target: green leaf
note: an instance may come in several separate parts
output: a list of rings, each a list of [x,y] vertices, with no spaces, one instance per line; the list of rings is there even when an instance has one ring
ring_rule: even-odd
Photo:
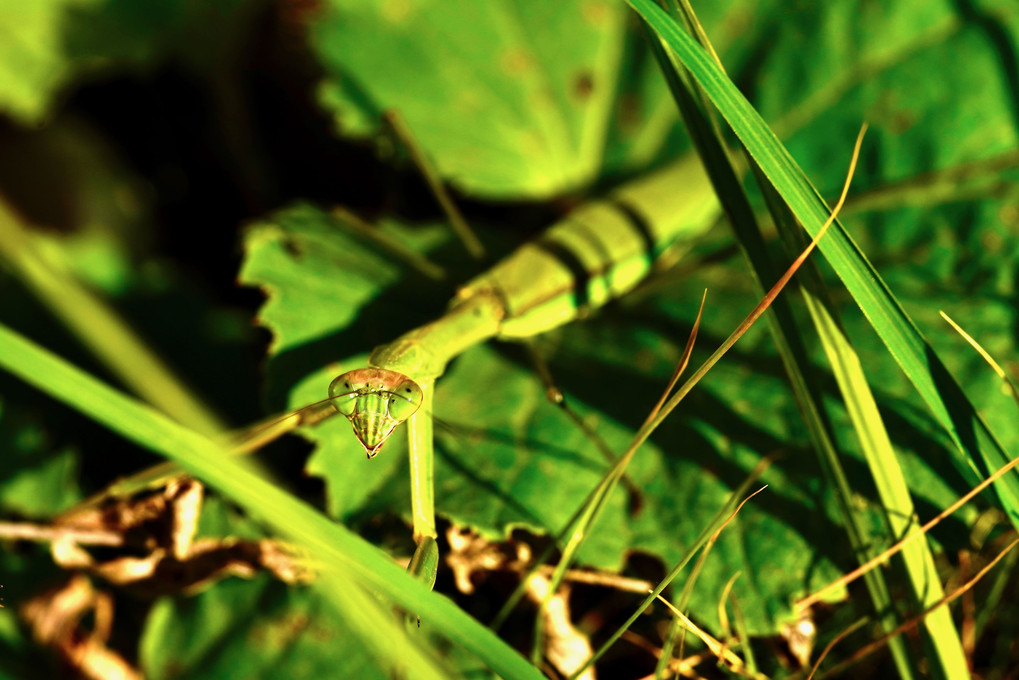
[[[248,230],[245,236],[247,255],[239,276],[242,283],[260,286],[269,298],[260,311],[260,321],[274,332],[273,355],[279,355],[323,336],[339,332],[346,328],[384,292],[405,279],[405,272],[400,263],[345,231],[337,220],[310,206],[299,205],[280,213]],[[386,227],[391,238],[404,242],[411,249],[427,252],[448,239],[447,229],[440,227],[413,230],[389,223]],[[395,310],[390,315],[399,323],[399,311]]]
[[[449,3],[420,0],[399,3],[329,0],[326,13],[315,21],[312,43],[328,75],[322,87],[322,102],[334,113],[343,132],[363,135],[376,128],[381,112],[397,107],[422,145],[428,149],[440,173],[459,188],[491,198],[548,197],[590,182],[600,170],[606,130],[612,109],[625,32],[626,14],[620,4],[574,0],[550,3],[539,0],[495,0],[483,3]]]
[[[78,455],[69,449],[45,457],[37,456],[35,465],[24,465],[17,468],[0,483],[0,506],[6,511],[33,518],[49,518],[70,507],[83,499],[78,486]],[[8,456],[9,462],[14,457]]]
[[[436,163],[440,174],[462,191],[491,199],[525,199],[546,198],[579,188],[603,175],[638,170],[689,146],[676,123],[675,111],[637,27],[617,3],[598,0],[493,0],[480,4],[446,3],[423,0],[400,2],[330,0],[322,12],[311,13],[312,46],[326,74],[320,88],[320,101],[334,116],[341,135],[362,136],[377,132],[382,112],[397,108]],[[712,3],[705,7],[705,23],[721,33],[720,44],[732,47],[739,65],[757,57],[746,49],[757,38],[765,38],[772,22],[787,10],[781,3],[757,3],[749,9],[737,3]]]
[[[0,402],[0,450],[4,451],[5,464],[0,471],[0,510],[5,516],[18,518],[27,521],[48,521],[84,498],[80,480],[80,453],[60,440],[54,441],[53,431],[74,421],[64,418],[41,415],[35,411],[40,405],[34,395],[4,376]]]

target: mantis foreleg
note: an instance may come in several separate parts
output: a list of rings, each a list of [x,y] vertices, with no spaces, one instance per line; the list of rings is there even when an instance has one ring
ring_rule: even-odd
[[[430,588],[434,585],[438,564],[438,548],[435,540],[437,536],[434,507],[434,453],[432,408],[434,380],[420,383],[423,391],[422,405],[408,421],[408,439],[412,510],[414,539],[417,547],[408,570]]]
[[[419,542],[426,536],[437,537],[434,512],[434,492],[433,488],[434,468],[433,418],[431,412],[433,400],[433,381],[422,385],[424,395],[422,406],[408,421],[409,462],[410,466],[414,541]]]

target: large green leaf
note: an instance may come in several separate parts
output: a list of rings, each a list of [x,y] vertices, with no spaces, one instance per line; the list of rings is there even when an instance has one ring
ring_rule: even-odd
[[[540,0],[499,0],[483,3],[449,3],[426,0],[399,3],[330,0],[327,13],[315,22],[313,45],[329,76],[322,88],[322,99],[344,131],[363,134],[377,126],[381,112],[396,107],[435,161],[440,173],[458,186],[491,197],[546,197],[590,181],[600,169],[605,134],[613,104],[627,18],[623,5],[573,0],[551,3]]]
[[[326,73],[321,88],[321,103],[334,115],[341,135],[361,136],[377,130],[383,110],[398,109],[435,162],[441,175],[465,192],[493,199],[545,198],[581,187],[602,175],[638,170],[651,161],[688,145],[679,130],[674,106],[635,24],[618,3],[595,0],[493,0],[483,3],[447,3],[428,0],[401,2],[330,0],[323,11],[311,14],[313,48]],[[784,9],[780,3],[762,2],[750,7],[735,1],[706,4],[703,21],[719,31],[719,46],[730,48],[737,68],[753,60],[752,42],[764,38]]]

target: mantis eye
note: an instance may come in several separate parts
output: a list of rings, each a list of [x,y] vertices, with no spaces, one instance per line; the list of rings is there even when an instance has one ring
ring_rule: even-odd
[[[422,390],[416,383],[408,379],[402,382],[390,392],[389,407],[389,414],[391,418],[402,422],[414,414],[422,404]]]
[[[356,399],[358,395],[358,390],[354,383],[350,380],[349,374],[343,374],[333,380],[329,387],[328,392],[334,406],[339,412],[345,416],[350,417],[354,412],[356,405]]]

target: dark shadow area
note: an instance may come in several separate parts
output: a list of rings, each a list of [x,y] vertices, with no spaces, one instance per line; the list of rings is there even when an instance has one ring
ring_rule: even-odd
[[[953,0],[956,10],[964,22],[974,26],[983,32],[994,51],[1000,65],[1005,85],[1006,96],[1009,97],[1013,113],[1014,130],[1019,134],[1019,51],[1014,37],[1004,23],[989,12],[985,11],[970,0]]]

